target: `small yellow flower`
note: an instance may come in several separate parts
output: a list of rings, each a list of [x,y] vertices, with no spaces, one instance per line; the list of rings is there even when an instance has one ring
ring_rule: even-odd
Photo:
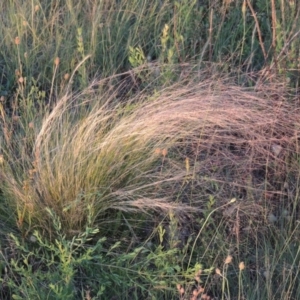
[[[54,61],[55,66],[58,66],[60,62],[60,61],[59,57],[56,57]]]
[[[239,265],[239,270],[241,271],[245,269],[245,265],[244,262],[240,262]]]
[[[215,272],[217,273],[215,274],[222,276],[221,271],[219,268],[216,268]]]
[[[66,80],[66,81],[70,78],[70,74],[68,73],[67,72],[64,76],[64,80]]]
[[[160,148],[156,148],[154,151],[154,152],[156,155],[160,155],[161,151],[161,149]]]
[[[232,257],[231,255],[228,255],[226,258],[224,263],[226,264],[230,264],[231,263],[233,258]]]
[[[183,287],[182,286],[180,290],[180,294],[182,297],[185,291]]]
[[[18,45],[20,44],[20,39],[17,35],[17,37],[15,37],[15,44]]]
[[[164,157],[166,156],[168,152],[167,149],[163,149],[162,152],[161,152]]]

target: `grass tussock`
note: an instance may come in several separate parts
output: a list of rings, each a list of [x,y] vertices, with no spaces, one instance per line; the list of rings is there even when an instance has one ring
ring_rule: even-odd
[[[106,80],[95,82],[81,93],[74,94],[68,92],[49,108],[49,104],[44,108],[45,114],[35,114],[35,105],[20,117],[17,112],[24,107],[16,102],[13,112],[1,108],[1,172],[3,213],[11,223],[16,225],[25,240],[37,241],[45,251],[51,251],[64,267],[65,262],[60,251],[67,251],[75,260],[60,274],[72,278],[67,282],[66,294],[75,296],[71,288],[76,281],[74,268],[80,259],[79,255],[89,240],[107,236],[93,247],[95,253],[104,247],[118,248],[120,243],[129,250],[134,245],[144,244],[141,249],[148,255],[147,270],[137,263],[138,272],[147,272],[153,264],[168,277],[177,267],[180,271],[175,282],[166,284],[161,290],[166,295],[168,288],[176,294],[175,284],[180,285],[179,292],[183,299],[188,294],[206,295],[205,291],[226,291],[225,281],[230,263],[225,263],[222,270],[217,267],[223,262],[227,247],[232,247],[230,258],[237,251],[241,264],[245,258],[242,253],[248,253],[249,264],[257,271],[266,263],[263,259],[253,260],[253,249],[248,245],[253,244],[260,249],[273,241],[281,256],[285,256],[284,245],[278,239],[281,234],[272,227],[285,226],[289,233],[289,240],[297,235],[298,204],[290,190],[297,190],[294,183],[299,177],[299,172],[293,162],[298,156],[298,133],[299,127],[297,103],[285,91],[283,85],[274,83],[258,84],[253,87],[239,86],[229,77],[222,77],[205,73],[180,80],[171,86],[152,93],[147,89],[133,93],[129,90],[122,94],[122,85],[113,87]],[[205,258],[209,248],[213,249],[215,256],[199,265],[197,248],[202,249]],[[179,261],[171,259],[176,252],[181,261],[179,266],[163,271],[159,256],[173,266]],[[58,251],[42,239],[47,236],[61,245]],[[275,277],[281,276],[272,267],[274,262],[268,261],[268,270]],[[113,262],[118,270],[123,270],[126,255],[122,260]],[[216,276],[223,279],[214,283],[211,265],[216,266]],[[162,274],[153,272],[153,289],[158,284],[157,280]],[[55,261],[39,262],[57,268]],[[158,243],[158,247],[153,253],[148,250],[154,243]],[[191,281],[192,277],[199,278],[196,289]],[[37,285],[43,275],[36,272]],[[103,256],[101,268],[109,262]],[[20,245],[14,236],[12,244]],[[263,237],[267,234],[271,237],[268,241]],[[72,244],[76,240],[81,240],[81,244]],[[227,294],[238,292],[227,290]],[[66,244],[66,238],[73,242]],[[296,255],[289,258],[295,261]],[[220,238],[225,240],[219,245]]]
[[[279,188],[276,181],[285,171],[286,158],[297,148],[298,134],[297,111],[276,86],[263,86],[251,88],[239,87],[221,78],[207,79],[200,83],[194,81],[176,84],[150,97],[140,92],[125,104],[115,103],[115,96],[118,90],[106,92],[97,91],[92,86],[78,95],[67,94],[60,99],[38,125],[32,123],[15,125],[30,128],[29,137],[24,136],[31,141],[15,148],[10,141],[16,139],[15,132],[7,126],[5,115],[3,121],[3,136],[7,146],[6,153],[15,153],[15,155],[3,155],[4,170],[1,175],[9,203],[14,206],[17,213],[17,222],[22,227],[24,222],[30,227],[40,226],[44,228],[48,221],[44,216],[45,207],[52,209],[62,220],[66,233],[72,230],[81,230],[85,224],[87,207],[92,206],[94,222],[98,223],[111,210],[131,211],[153,209],[169,209],[177,205],[189,205],[201,209],[201,193],[196,201],[179,199],[175,205],[173,201],[183,187],[175,184],[190,175],[194,181],[193,189],[199,193],[214,181],[222,187],[219,191],[225,201],[234,196],[240,197],[250,183],[254,193],[277,193]],[[273,178],[266,182],[266,176]],[[165,190],[161,198],[161,189]]]

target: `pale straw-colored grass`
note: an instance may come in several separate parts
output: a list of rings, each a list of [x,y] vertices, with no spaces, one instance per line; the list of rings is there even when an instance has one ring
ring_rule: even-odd
[[[45,116],[40,127],[36,129],[33,151],[22,157],[19,161],[15,161],[15,156],[7,156],[8,163],[1,175],[8,200],[18,211],[19,223],[47,227],[49,223],[45,214],[45,207],[52,209],[61,219],[66,232],[82,228],[86,222],[88,207],[92,207],[94,224],[114,215],[113,211],[133,212],[154,210],[163,211],[171,209],[186,210],[201,209],[201,203],[208,198],[210,181],[223,186],[218,193],[226,202],[235,188],[249,186],[249,178],[254,177],[254,171],[265,173],[258,184],[263,184],[268,172],[283,171],[277,166],[283,166],[285,156],[296,146],[298,124],[297,111],[282,93],[280,86],[268,85],[252,88],[237,87],[228,79],[214,77],[200,81],[195,79],[176,84],[150,97],[141,92],[137,94],[127,103],[117,102],[118,88],[106,92],[98,87],[104,83],[98,81],[79,95],[66,95],[60,99],[49,114]],[[178,196],[187,177],[193,181],[193,189],[188,200]],[[274,152],[274,146],[280,146],[280,153]],[[261,190],[253,183],[252,190]],[[16,170],[24,173],[15,177]]]

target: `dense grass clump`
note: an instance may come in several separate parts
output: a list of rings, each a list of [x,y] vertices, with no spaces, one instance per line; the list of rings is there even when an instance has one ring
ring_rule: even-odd
[[[116,1],[33,1],[29,4],[18,0],[1,2],[0,56],[0,299],[296,299],[300,298],[299,198],[299,20],[300,8],[296,1],[264,0],[216,1]]]
[[[67,94],[57,101],[43,117],[36,116],[35,120],[24,124],[32,113],[18,117],[3,114],[2,174],[3,210],[6,216],[13,214],[16,224],[24,239],[37,239],[44,245],[38,232],[53,240],[60,236],[64,244],[66,239],[83,240],[89,233],[95,239],[106,237],[105,246],[109,247],[121,241],[122,248],[156,243],[156,234],[164,256],[175,247],[182,258],[180,272],[203,263],[198,257],[198,249],[208,250],[201,237],[202,232],[207,235],[208,243],[215,243],[226,231],[227,243],[238,242],[236,250],[241,257],[251,249],[248,243],[262,243],[257,238],[271,230],[277,214],[281,218],[290,217],[298,209],[289,203],[289,195],[284,190],[299,176],[296,168],[289,162],[298,151],[297,138],[298,119],[293,100],[287,99],[280,85],[261,85],[254,88],[242,87],[233,84],[230,78],[226,79],[203,73],[199,84],[199,75],[179,82],[152,95],[146,90],[120,102],[120,87],[107,89],[107,80],[96,82],[82,93],[73,95]],[[290,223],[290,234],[294,235],[297,228]],[[217,264],[218,254],[206,267]],[[219,233],[209,234],[215,227]],[[10,127],[9,119],[16,119]],[[71,245],[69,251],[77,253]],[[151,215],[155,212],[155,222]]]

